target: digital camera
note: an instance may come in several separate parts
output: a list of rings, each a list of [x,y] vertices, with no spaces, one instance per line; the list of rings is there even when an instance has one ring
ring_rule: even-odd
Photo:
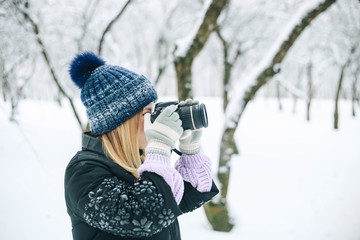
[[[192,130],[199,129],[204,127],[205,129],[208,125],[208,120],[206,108],[204,104],[200,104],[188,105],[180,106],[177,101],[171,101],[167,102],[160,102],[155,105],[155,107],[154,111],[151,115],[151,122],[154,122],[155,120],[163,110],[167,107],[171,105],[177,105],[177,107],[176,111],[179,115],[182,122],[182,128],[185,130],[189,129]]]

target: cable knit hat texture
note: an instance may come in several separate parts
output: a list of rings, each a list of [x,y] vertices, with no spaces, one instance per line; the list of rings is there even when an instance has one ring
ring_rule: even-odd
[[[139,112],[148,104],[157,100],[157,95],[156,91],[149,80],[145,76],[137,74],[125,68],[118,66],[106,64],[103,59],[91,52],[84,52],[75,56],[70,65],[69,72],[72,80],[81,90],[81,100],[85,107],[91,131],[95,135],[101,135],[114,129]]]

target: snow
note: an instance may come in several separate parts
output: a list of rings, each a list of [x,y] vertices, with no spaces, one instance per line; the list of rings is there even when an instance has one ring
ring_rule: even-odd
[[[305,103],[298,101],[297,114],[292,114],[292,101],[283,100],[283,112],[277,111],[277,100],[256,99],[248,105],[235,136],[241,154],[234,157],[231,163],[231,176],[228,197],[229,210],[235,224],[233,231],[229,233],[213,232],[207,220],[202,208],[179,218],[183,239],[232,240],[355,240],[360,239],[360,152],[358,148],[360,139],[360,119],[351,117],[351,107],[348,101],[340,101],[340,130],[336,131],[332,129],[333,102],[326,100],[317,100],[313,103],[311,123],[305,121]],[[33,239],[42,240],[52,239],[61,240],[71,239],[71,230],[70,221],[67,215],[63,195],[63,174],[67,163],[80,146],[80,131],[68,105],[65,101],[62,108],[54,103],[31,101],[23,101],[20,106],[18,118],[19,124],[11,123],[7,120],[9,107],[0,101],[0,131],[2,135],[0,142],[0,159],[2,163],[0,170],[0,187],[1,191],[0,210],[0,239],[13,240]],[[218,153],[223,121],[221,109],[221,100],[217,98],[203,98],[199,101],[206,103],[209,119],[209,126],[204,132],[203,141],[204,150],[213,160],[213,169],[216,174]]]

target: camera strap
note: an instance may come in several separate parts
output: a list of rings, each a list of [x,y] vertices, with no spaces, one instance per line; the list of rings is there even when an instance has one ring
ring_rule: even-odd
[[[175,151],[174,152],[180,156],[183,154],[182,152],[175,148],[171,150]]]

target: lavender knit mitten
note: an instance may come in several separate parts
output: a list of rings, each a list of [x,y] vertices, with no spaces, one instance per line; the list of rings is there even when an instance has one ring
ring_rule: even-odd
[[[190,182],[192,186],[196,188],[200,192],[210,192],[212,185],[212,181],[211,162],[209,158],[205,155],[200,152],[192,155],[183,154],[180,158],[176,163],[175,168],[180,174],[185,181]]]
[[[183,179],[179,172],[172,167],[170,163],[170,158],[160,154],[149,153],[151,154],[147,154],[144,163],[140,166],[138,170],[139,174],[141,174],[146,171],[155,173],[162,177],[165,181],[170,187],[173,193],[175,200],[179,204],[182,198],[184,191],[184,184]]]

